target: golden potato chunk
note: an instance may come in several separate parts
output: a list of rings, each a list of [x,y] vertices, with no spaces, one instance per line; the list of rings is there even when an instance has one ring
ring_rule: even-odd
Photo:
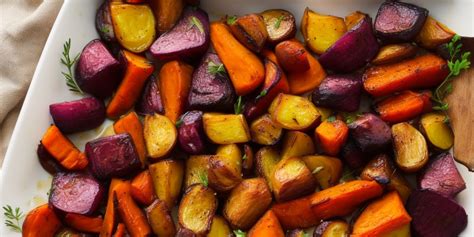
[[[454,136],[453,132],[449,126],[446,122],[446,115],[439,113],[429,113],[425,114],[421,117],[420,124],[421,129],[420,129],[430,143],[432,145],[437,148],[441,150],[448,150],[453,146],[454,142]]]
[[[307,99],[303,97],[281,93],[275,98],[269,108],[269,112],[271,116],[273,121],[281,127],[286,129],[293,130],[302,130],[307,128],[315,124],[320,118],[319,112],[312,102]]]
[[[315,156],[305,156],[301,158],[309,169],[313,174],[317,180],[322,190],[333,186],[339,183],[339,179],[341,178],[343,168],[341,160],[337,158],[327,156],[317,155]]]
[[[433,49],[442,44],[450,41],[454,37],[455,33],[445,25],[430,16],[428,16],[421,30],[415,39],[415,42],[424,48]]]
[[[281,137],[283,133],[283,129],[274,122],[269,114],[265,114],[255,120],[251,123],[250,130],[252,141],[258,144],[265,145],[273,145],[277,143]]]
[[[180,17],[182,12],[185,5],[184,0],[149,0],[155,14],[157,31],[161,34],[169,30],[173,27]]]
[[[216,190],[220,192],[225,192],[230,190],[240,183],[242,179],[241,156],[236,159],[229,159],[231,158],[219,155],[215,155],[210,157],[209,162],[209,166],[208,175],[209,185]]]
[[[226,237],[233,236],[233,233],[227,222],[223,217],[215,215],[212,221],[210,232],[207,235],[207,237]]]
[[[372,61],[372,64],[379,65],[391,63],[395,63],[403,60],[404,59],[411,57],[415,55],[417,51],[417,47],[410,43],[405,43],[401,44],[394,44],[386,45],[382,47],[381,48],[376,56]]]
[[[146,115],[144,123],[144,135],[146,146],[148,153],[149,157],[154,158],[161,158],[167,155],[174,147],[176,143],[177,139],[177,130],[175,126],[170,119],[165,116],[157,114],[152,115]]]
[[[158,199],[164,201],[170,210],[176,203],[180,195],[184,173],[184,166],[181,161],[173,160],[162,160],[149,166],[149,170],[152,177],[155,193]]]
[[[244,143],[250,141],[251,138],[248,126],[244,116],[241,114],[237,115],[231,114],[205,113],[203,116],[203,120],[204,130],[208,138],[213,142],[217,144],[223,144]]]
[[[233,35],[245,46],[249,49],[258,54],[264,46],[268,37],[268,34],[264,20],[262,16],[257,14],[249,14],[237,18],[235,21],[227,20],[227,24],[228,24]]]
[[[308,155],[312,155],[316,152],[315,147],[313,141],[311,137],[305,133],[297,131],[290,131],[286,133],[284,138],[281,152],[282,158],[297,157]]]
[[[146,212],[148,220],[153,231],[155,235],[169,237],[175,236],[176,232],[176,228],[172,218],[170,210],[168,208],[166,203],[158,199],[156,199],[150,206],[146,208]]]
[[[395,156],[397,165],[405,172],[415,172],[421,169],[427,162],[429,157],[428,150],[425,138],[423,136],[419,131],[409,124],[405,122],[396,124],[391,126],[392,134],[395,151]]]
[[[191,231],[197,235],[204,235],[210,230],[212,221],[216,211],[217,207],[217,199],[213,190],[203,185],[199,184],[196,184],[189,187],[186,191],[181,200],[178,211],[178,218],[180,226],[185,228]]]
[[[317,186],[316,180],[312,173],[301,159],[296,157],[289,157],[291,158],[282,159],[276,166],[273,174],[271,184],[272,182],[273,192],[277,201],[285,201],[297,198],[314,192]]]
[[[266,180],[270,190],[273,190],[271,182],[272,177],[276,166],[281,159],[280,154],[279,156],[278,150],[273,147],[266,146],[257,151],[255,159],[255,164],[257,173]]]
[[[347,30],[349,30],[351,29],[358,23],[367,16],[365,15],[367,14],[357,11],[356,11],[346,16],[344,20],[346,25]]]
[[[190,186],[197,183],[201,183],[202,181],[203,176],[207,175],[208,171],[208,166],[211,155],[197,155],[193,156],[190,156],[186,161],[186,168],[184,180],[184,188],[185,190]]]

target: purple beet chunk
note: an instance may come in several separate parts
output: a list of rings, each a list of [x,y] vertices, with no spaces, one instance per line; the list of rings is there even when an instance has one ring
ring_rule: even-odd
[[[115,59],[105,46],[100,40],[96,39],[87,44],[84,48],[79,58],[75,71],[75,77],[79,86],[83,91],[102,99],[110,96],[118,85],[120,78],[121,67],[119,61]]]
[[[382,152],[389,147],[392,141],[391,134],[391,130],[387,123],[386,123],[378,117],[372,114],[368,113],[360,116],[357,120],[350,124],[349,123],[350,134],[359,148],[364,152],[371,153],[375,153]]]
[[[64,171],[64,170],[60,163],[48,152],[44,146],[40,143],[37,148],[37,155],[39,159],[39,161],[44,170],[45,170],[52,175],[55,175],[56,173]]]
[[[97,127],[102,124],[106,117],[106,111],[105,106],[103,101],[93,97],[89,97],[73,101],[53,104],[49,106],[51,115],[53,119],[56,126],[64,133],[72,133],[84,131],[92,129]]]
[[[93,176],[88,174],[75,172],[71,173],[65,173],[61,172],[56,174],[53,178],[51,192],[49,198],[49,204],[55,208],[55,209],[65,213],[72,213],[88,215],[94,213],[97,209],[104,195],[104,188],[99,181],[94,178]]]
[[[135,109],[138,114],[143,115],[151,114],[151,115],[156,113],[163,114],[164,110],[162,102],[161,97],[156,78],[152,75],[148,80],[146,85],[140,98],[136,105]]]
[[[235,98],[235,92],[231,82],[226,73],[211,73],[209,69],[210,65],[215,67],[223,64],[216,53],[208,53],[203,58],[198,68],[194,72],[190,92],[188,96],[188,105],[189,109],[192,109],[208,111],[227,111],[234,106],[233,105]]]
[[[110,1],[106,0],[99,8],[97,11],[96,16],[95,26],[98,33],[102,40],[106,42],[115,42],[116,40],[113,27],[113,24],[110,12]]]
[[[141,164],[131,137],[128,133],[123,133],[121,134],[99,138],[87,143],[85,149],[86,154],[91,164],[91,170],[95,177],[102,180],[114,177],[122,177],[131,174],[140,169]]]
[[[349,139],[343,147],[341,151],[341,157],[348,166],[352,169],[358,169],[363,168],[368,161],[367,159],[368,155],[363,152],[362,151],[355,143],[352,139]]]
[[[313,92],[312,97],[313,102],[317,105],[330,108],[336,110],[351,112],[358,110],[360,102],[361,93],[362,89],[362,79],[361,75],[330,75],[324,79],[318,88]]]
[[[351,72],[362,67],[372,60],[377,54],[379,49],[379,45],[373,33],[372,29],[371,18],[367,16],[355,26],[347,32],[338,40],[324,53],[320,56],[319,61],[325,68],[339,72]]]
[[[206,12],[200,9],[188,7],[184,11],[182,16],[175,26],[169,31],[160,36],[153,44],[150,49],[151,54],[159,60],[173,60],[178,59],[187,60],[191,58],[196,58],[206,52],[209,46],[210,39],[209,30],[209,18]]]
[[[458,236],[466,228],[468,219],[467,220],[467,215],[463,207],[458,204],[452,199],[443,196],[435,192],[428,190],[417,190],[412,192],[407,203],[407,210],[412,218],[412,233],[414,232],[415,236],[438,237],[445,237]]]
[[[195,111],[190,111],[181,116],[182,123],[179,127],[178,132],[178,138],[180,147],[186,152],[192,154],[199,154],[205,151],[205,142],[203,132],[202,118],[203,112],[194,110]]]
[[[376,35],[385,42],[407,42],[412,41],[421,30],[428,15],[428,10],[409,3],[394,1],[385,1],[380,7],[377,14],[374,25]]]
[[[432,191],[436,192],[446,197],[453,198],[460,192],[466,188],[466,185],[455,164],[453,157],[450,153],[441,153],[427,165],[422,173],[418,175],[418,185],[420,189],[428,189]]]

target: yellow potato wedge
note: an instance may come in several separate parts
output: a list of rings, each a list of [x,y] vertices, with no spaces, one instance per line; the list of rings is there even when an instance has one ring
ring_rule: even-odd
[[[271,116],[273,121],[278,125],[283,128],[291,130],[303,130],[310,127],[316,123],[320,118],[319,112],[311,101],[303,97],[281,93],[275,98],[269,108],[269,112]]]
[[[351,29],[364,18],[365,18],[366,14],[358,11],[355,11],[345,17],[345,22],[347,30],[349,30]]]
[[[428,159],[428,150],[425,138],[423,136],[420,132],[408,123],[405,122],[392,125],[392,135],[395,152],[395,159],[397,164],[399,168],[406,172],[415,172],[419,170],[427,163]]]
[[[372,61],[372,64],[377,65],[387,64],[391,63],[395,63],[403,60],[404,59],[409,58],[415,55],[417,51],[417,47],[414,45],[410,43],[405,43],[401,44],[394,44],[386,45],[382,47],[381,48],[376,56]]]
[[[180,17],[182,12],[185,5],[183,0],[149,0],[155,14],[157,31],[161,34],[165,32],[170,30],[175,24]]]
[[[263,145],[273,145],[277,143],[280,139],[283,133],[283,129],[274,122],[269,114],[265,114],[260,117],[256,119],[252,122],[250,126],[250,130],[252,141],[258,144]]]
[[[265,179],[271,191],[273,188],[271,182],[272,177],[276,166],[281,159],[277,149],[273,147],[266,146],[257,151],[255,158],[255,162],[256,170],[259,175]]]
[[[316,107],[321,117],[320,120],[323,121],[324,121],[330,117],[333,113],[333,111],[331,109],[322,107]]]
[[[144,123],[144,134],[145,142],[149,157],[154,158],[161,158],[167,155],[174,147],[177,141],[177,130],[175,126],[170,119],[165,116],[157,114],[152,115],[146,115]]]
[[[425,114],[421,117],[420,124],[420,129],[422,133],[423,133],[430,144],[438,149],[443,150],[449,150],[453,146],[454,142],[454,136],[453,132],[450,127],[446,122],[446,115],[441,113],[437,113],[433,112],[434,113],[429,113]]]
[[[227,222],[223,217],[215,215],[212,221],[211,228],[208,234],[207,233],[207,237],[228,237],[233,236],[233,233],[230,227]]]
[[[339,183],[339,179],[341,178],[343,169],[341,160],[337,158],[327,156],[317,155],[315,156],[305,156],[301,157],[301,158],[312,173],[315,177],[318,182],[321,189],[325,189],[333,186]]]
[[[245,143],[243,147],[244,151],[244,155],[242,157],[242,169],[244,174],[248,175],[252,174],[253,170],[255,157],[254,154],[253,150],[250,145],[246,144]]]
[[[171,237],[175,236],[176,232],[176,228],[172,218],[171,213],[167,206],[166,202],[156,199],[150,206],[146,208],[147,217],[154,234],[158,236]]]
[[[183,162],[175,160],[162,160],[149,166],[149,170],[152,177],[155,193],[158,199],[164,201],[169,209],[172,209],[175,205],[180,195],[184,173],[184,167]]]
[[[184,190],[185,190],[190,186],[197,183],[201,183],[202,181],[203,176],[206,176],[208,172],[208,166],[211,155],[198,155],[194,156],[190,156],[186,161],[186,168],[184,180]]]
[[[298,157],[308,155],[312,155],[316,152],[315,147],[313,141],[311,137],[305,133],[297,131],[288,131],[284,137],[282,148],[281,155],[283,159],[291,157]]]
[[[381,235],[381,237],[411,237],[410,224],[406,224],[393,230],[388,233]]]
[[[322,54],[338,40],[347,31],[346,26],[344,19],[339,17],[327,15],[320,14],[313,11],[306,7],[301,23],[301,27],[304,39],[308,47],[314,52],[318,54]]]
[[[260,52],[264,46],[268,37],[268,32],[264,20],[262,16],[257,14],[249,14],[237,18],[235,22],[228,20],[227,22],[233,35],[245,46],[249,49],[256,53]]]
[[[129,51],[136,53],[141,53],[148,49],[154,41],[156,36],[155,27],[155,19],[151,8],[146,4],[122,4],[124,3],[112,2],[110,6],[110,11],[114,32],[119,44]]]
[[[217,144],[223,144],[244,143],[250,141],[251,138],[248,126],[244,116],[241,114],[237,115],[231,114],[205,113],[203,116],[203,120],[204,130],[208,138],[213,142]]]
[[[272,201],[272,196],[268,187],[264,179],[262,178],[253,178],[244,180],[232,190],[224,206],[223,214],[226,219],[234,229],[249,230],[265,212],[269,208]]]
[[[325,221],[318,225],[315,230],[313,236],[316,237],[344,237],[349,236],[350,232],[350,227],[348,223],[342,220],[333,220],[329,221]]]
[[[441,44],[449,42],[455,34],[455,33],[445,25],[441,23],[429,15],[426,19],[424,24],[421,30],[415,38],[415,42],[422,47],[429,49],[434,49]]]
[[[199,184],[196,184],[189,187],[186,191],[181,200],[178,211],[178,218],[180,226],[189,230],[190,230],[197,235],[204,235],[210,230],[212,221],[216,211],[217,207],[217,199],[213,190],[203,185]]]
[[[274,195],[277,201],[286,201],[290,200],[312,193],[316,190],[317,184],[316,180],[306,165],[300,158],[296,157],[289,157],[291,158],[282,159],[276,166],[271,181]]]
[[[228,157],[218,155],[210,156],[209,163],[208,178],[209,182],[209,186],[219,192],[225,192],[230,190],[240,183],[242,179],[241,160],[241,156],[237,160],[231,159]]]

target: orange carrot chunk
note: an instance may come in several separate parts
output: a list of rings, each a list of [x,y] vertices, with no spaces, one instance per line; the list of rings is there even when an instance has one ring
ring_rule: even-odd
[[[117,186],[123,182],[125,182],[119,179],[112,179],[112,180],[109,187],[107,205],[102,227],[100,233],[99,237],[111,237],[116,223],[116,215],[113,195]]]
[[[325,120],[316,128],[315,132],[315,136],[317,140],[319,140],[322,150],[327,154],[332,156],[336,156],[339,152],[342,147],[345,143],[348,137],[348,132],[349,130],[346,124],[341,120],[337,120],[331,121]]]
[[[247,237],[284,237],[285,235],[281,226],[276,216],[273,212],[272,210],[268,210],[251,229],[248,233]]]
[[[109,103],[107,107],[106,113],[109,118],[116,118],[124,114],[130,110],[138,99],[147,79],[154,72],[154,67],[152,63],[148,61],[145,57],[135,54],[125,50],[122,50],[121,55],[126,63],[126,67],[124,77],[115,94]]]
[[[291,72],[287,74],[289,84],[290,88],[290,92],[293,94],[303,94],[311,91],[318,87],[322,81],[326,77],[326,73],[316,58],[313,57],[310,53],[306,53],[308,59],[309,65],[309,69],[305,71],[295,72]]]
[[[30,211],[26,217],[23,224],[22,229],[22,237],[39,237],[37,236],[45,237],[53,237],[56,232],[58,231],[61,226],[61,223],[59,219],[56,215],[52,208],[49,207],[48,204],[44,204]]]
[[[125,237],[126,235],[126,228],[124,224],[123,223],[119,223],[117,227],[116,231],[113,236],[114,237]]]
[[[101,217],[91,217],[83,215],[71,213],[69,213],[65,216],[64,220],[67,225],[77,230],[85,232],[94,233],[100,233],[103,223],[103,218]]]
[[[143,126],[135,112],[131,112],[117,121],[113,125],[114,130],[116,134],[123,133],[129,133],[132,139],[138,154],[143,168],[146,163],[146,150],[144,137],[143,130]]]
[[[286,229],[308,228],[315,225],[321,221],[311,210],[311,205],[310,196],[305,197],[293,200],[287,202],[277,203],[273,205],[272,210],[277,217],[281,225]]]
[[[161,69],[159,74],[160,92],[162,96],[163,104],[165,112],[165,116],[169,118],[175,124],[179,117],[184,111],[191,84],[193,70],[192,66],[182,62],[178,61],[172,61],[163,65]]]
[[[155,198],[152,178],[149,171],[145,170],[139,174],[134,178],[133,179],[131,183],[131,194],[134,200],[135,200],[141,204],[148,206],[151,205]]]
[[[410,91],[404,91],[399,94],[388,98],[380,102],[376,106],[376,111],[380,114],[380,118],[386,122],[395,123],[406,121],[419,115],[424,112],[425,108],[425,95],[417,93]]]
[[[79,151],[71,141],[65,136],[61,132],[57,126],[53,125],[48,128],[41,141],[42,144],[51,155],[64,167],[69,170],[80,170],[85,168],[88,164],[88,160],[85,154]]]
[[[368,205],[357,219],[353,228],[353,232],[351,236],[358,237],[381,236],[410,223],[411,218],[405,209],[403,202],[397,192],[395,191],[389,193]]]

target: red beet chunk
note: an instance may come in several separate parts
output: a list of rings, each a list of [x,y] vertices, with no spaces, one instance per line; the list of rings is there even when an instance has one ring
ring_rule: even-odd
[[[389,126],[382,120],[378,117],[372,114],[368,113],[361,116],[355,121],[349,125],[350,133],[355,142],[358,146],[363,152],[373,153],[382,152],[390,146],[392,140],[391,135],[391,130]]]
[[[200,111],[190,111],[182,115],[181,119],[182,123],[178,130],[178,138],[180,147],[185,151],[191,154],[199,154],[205,151],[205,142],[203,133],[202,117],[203,113]]]
[[[349,112],[354,112],[359,108],[360,100],[362,89],[362,80],[361,75],[330,75],[324,79],[318,88],[313,92],[312,97],[313,103],[320,106],[331,108],[331,109]]]
[[[135,109],[138,114],[145,115],[149,114],[151,115],[156,113],[163,114],[164,110],[161,98],[161,94],[158,88],[157,79],[152,75],[148,80],[141,97],[137,103]]]

